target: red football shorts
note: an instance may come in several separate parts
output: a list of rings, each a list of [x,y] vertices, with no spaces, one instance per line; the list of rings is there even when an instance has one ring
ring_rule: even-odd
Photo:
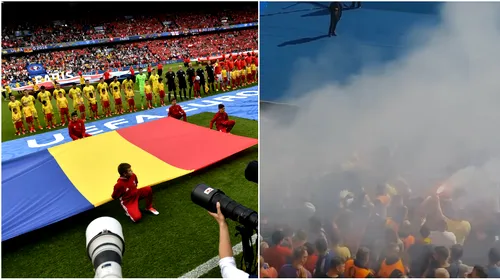
[[[131,99],[128,99],[128,105],[131,107],[135,107],[135,101],[132,97]]]
[[[165,91],[164,90],[160,90],[159,93],[160,98],[162,98],[162,100],[165,96]]]
[[[33,116],[29,116],[31,117],[26,117],[26,122],[29,123],[33,123]]]
[[[24,121],[20,120],[16,122],[15,121],[15,126],[16,130],[18,130],[22,128],[23,128],[23,122]]]
[[[122,99],[120,98],[116,99],[115,100],[115,105],[122,105]]]
[[[97,108],[98,110],[97,105],[98,104],[91,104],[91,109],[93,112],[97,112]]]
[[[69,109],[67,108],[61,108],[60,111],[61,115],[64,115],[69,114]]]
[[[51,122],[53,117],[52,113],[49,113],[45,115],[47,121],[50,122]]]
[[[151,101],[152,99],[152,93],[146,93],[146,100]]]
[[[255,76],[257,72],[256,70],[252,70],[252,75]]]
[[[86,112],[85,111],[85,104],[84,106],[83,104],[79,106],[79,111],[82,113]]]
[[[223,77],[223,82],[226,83],[228,82],[228,78],[227,77]]]
[[[108,99],[107,101],[103,101],[103,107],[105,108],[109,108],[110,107],[110,103]]]

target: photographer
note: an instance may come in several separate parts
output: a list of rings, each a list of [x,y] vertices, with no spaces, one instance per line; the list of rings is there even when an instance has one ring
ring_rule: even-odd
[[[232,247],[230,239],[228,226],[226,222],[225,218],[221,211],[219,202],[216,203],[217,213],[208,212],[215,219],[219,225],[219,230],[220,234],[219,239],[219,266],[221,270],[221,274],[223,278],[249,278],[249,274],[237,268],[235,258],[234,260],[233,254]]]

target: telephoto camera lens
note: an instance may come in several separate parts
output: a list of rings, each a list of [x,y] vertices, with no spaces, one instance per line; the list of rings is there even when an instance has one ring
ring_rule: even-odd
[[[191,198],[194,203],[213,213],[217,213],[216,203],[220,201],[221,211],[225,217],[237,222],[250,229],[258,230],[258,216],[257,212],[246,207],[233,200],[227,196],[220,190],[212,188],[204,184],[200,184],[194,188],[191,194]]]
[[[109,217],[100,217],[91,222],[86,229],[86,243],[87,253],[94,267],[95,273],[95,278],[122,278],[122,270],[121,265],[125,247],[125,243],[121,225],[116,219]]]

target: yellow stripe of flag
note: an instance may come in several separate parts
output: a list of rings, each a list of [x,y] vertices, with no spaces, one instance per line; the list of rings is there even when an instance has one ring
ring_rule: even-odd
[[[112,132],[102,134],[50,148],[49,151],[56,160],[63,171],[72,183],[87,200],[96,207],[110,201],[113,188],[119,176],[117,168],[120,163],[128,163],[132,165],[132,170],[137,174],[139,181],[139,187],[158,184],[187,174],[192,172],[192,170],[186,170],[175,167],[164,162],[127,141],[116,132]]]

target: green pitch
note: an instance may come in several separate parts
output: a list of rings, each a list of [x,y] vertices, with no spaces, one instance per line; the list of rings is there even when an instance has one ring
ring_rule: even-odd
[[[49,131],[45,127],[45,123],[41,104],[38,100],[35,104],[40,121],[44,129],[40,130],[36,127],[37,132],[33,134],[29,133],[25,135],[17,136],[15,134],[15,130],[12,121],[12,115],[8,108],[8,101],[2,101],[2,142],[16,139],[32,135]],[[176,64],[163,65],[163,71],[162,78],[164,79],[163,83],[166,83],[165,73],[169,71],[167,70],[171,67],[174,72],[176,73],[180,64],[185,72],[187,68],[183,66],[183,63],[176,63]],[[134,84],[134,90],[136,94],[135,99],[137,110],[140,111],[141,107],[140,105],[141,99],[139,92],[138,85]],[[60,123],[60,117],[56,111],[57,109],[55,100],[52,98],[52,104],[54,109],[56,124]],[[203,89],[202,97],[224,93],[221,91],[213,91],[206,95]],[[122,91],[123,107],[128,113],[128,105],[123,92]],[[68,98],[70,112],[74,111],[72,100]],[[21,99],[22,95],[21,93],[13,92],[17,100]],[[99,104],[99,114],[102,120],[106,118],[102,114],[102,108]],[[114,102],[111,100],[111,109],[114,113]],[[90,116],[89,111],[89,107],[86,102],[87,116]],[[63,87],[67,94],[71,87]],[[194,62],[192,67],[199,68]],[[168,103],[168,94],[165,98]],[[179,98],[177,102],[183,102]],[[257,83],[248,86],[247,87],[256,85]],[[168,88],[165,84],[165,90]],[[96,86],[97,82],[92,85]]]
[[[86,227],[93,219],[103,216],[115,217],[122,225],[126,243],[126,248],[123,260],[123,276],[127,278],[176,278],[194,269],[218,254],[218,226],[212,217],[202,208],[192,203],[190,199],[190,193],[197,184],[203,183],[222,190],[233,199],[254,210],[258,209],[258,189],[256,184],[248,182],[244,177],[244,170],[248,162],[258,158],[258,147],[256,146],[229,158],[216,165],[169,182],[153,187],[155,208],[160,212],[160,216],[146,215],[138,225],[130,221],[117,201],[111,202],[58,223],[2,243],[2,277],[13,278],[90,278],[94,276],[93,267],[86,254],[85,233]],[[258,121],[234,118],[237,123],[232,132],[233,134],[258,138]],[[189,122],[206,127],[214,114],[202,113],[187,118]],[[234,236],[236,223],[228,220],[233,246],[240,242],[242,238]],[[220,277],[219,269],[215,268],[204,276],[208,277]],[[99,178],[89,174],[89,183]]]

